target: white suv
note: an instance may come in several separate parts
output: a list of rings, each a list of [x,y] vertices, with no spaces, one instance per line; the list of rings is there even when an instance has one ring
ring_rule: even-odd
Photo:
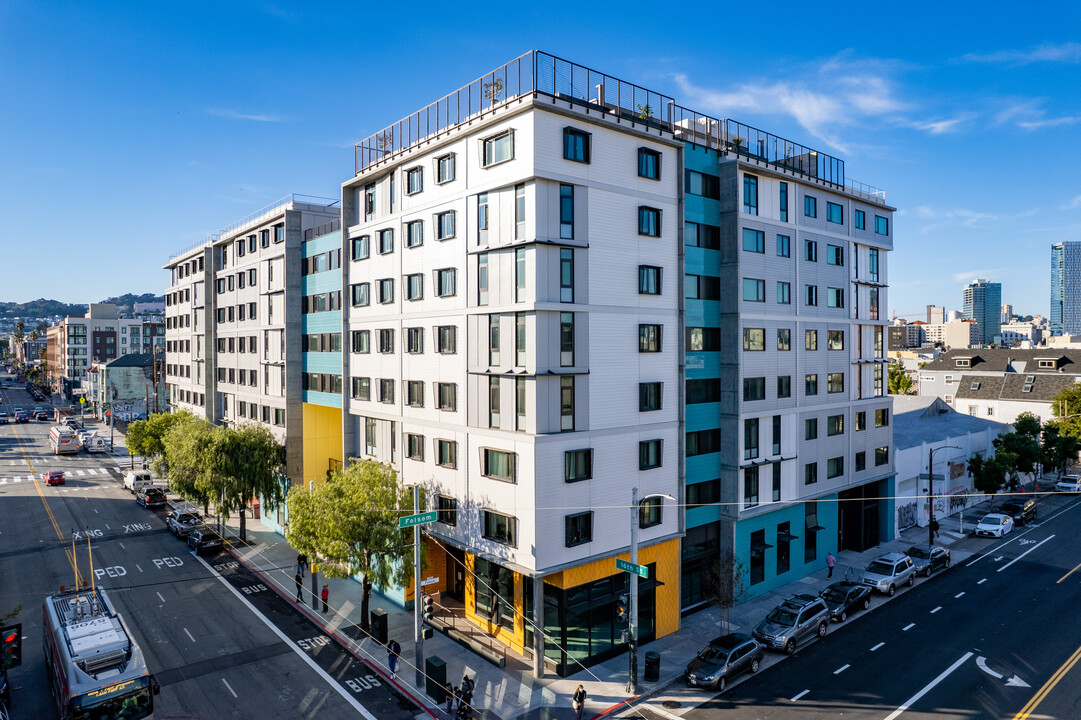
[[[1061,492],[1076,493],[1081,493],[1081,476],[1075,475],[1065,475],[1056,485],[1056,490]]]

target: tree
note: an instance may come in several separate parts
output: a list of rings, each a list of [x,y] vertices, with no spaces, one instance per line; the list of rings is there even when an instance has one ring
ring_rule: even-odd
[[[889,394],[896,395],[906,395],[911,394],[913,387],[913,380],[900,364],[891,364],[888,373],[888,386]]]
[[[731,623],[731,609],[741,601],[745,592],[744,581],[744,567],[741,561],[732,554],[726,554],[711,564],[708,588],[708,592],[720,610],[720,624],[721,634],[725,634]]]
[[[197,418],[190,412],[185,410],[180,412],[151,414],[146,420],[131,421],[126,431],[125,438],[129,451],[142,456],[150,461],[154,469],[160,476],[165,477],[168,471],[166,460],[164,439],[169,430],[177,425],[195,422]]]
[[[1058,423],[1052,420],[1045,425],[1042,440],[1043,463],[1057,470],[1060,479],[1067,463],[1076,457],[1081,445],[1077,437],[1061,434]]]
[[[1077,438],[1081,438],[1081,384],[1076,384],[1058,393],[1052,402],[1052,410],[1057,422],[1059,434],[1071,436]]]
[[[265,426],[247,423],[234,428],[218,428],[220,445],[219,452],[223,461],[221,471],[223,504],[225,513],[235,510],[239,512],[240,522],[240,540],[246,541],[246,518],[244,511],[253,499],[261,498],[271,506],[275,506],[285,499],[279,471],[284,463],[284,449]]]
[[[994,439],[992,443],[996,449],[996,458],[1001,466],[1009,475],[1011,489],[1016,489],[1019,474],[1029,474],[1035,471],[1038,463],[1044,458],[1039,439],[1042,429],[1042,424],[1036,416],[1030,413],[1022,413],[1014,422],[1014,432],[1004,434]]]
[[[981,453],[977,453],[969,459],[968,466],[969,472],[973,478],[973,485],[979,491],[993,496],[1000,490],[1003,484],[1006,471],[999,462],[997,457],[984,457]]]
[[[169,481],[171,489],[186,498],[202,505],[205,515],[208,511],[210,499],[216,496],[216,448],[215,428],[207,421],[193,419],[190,423],[174,424],[164,433],[162,460],[155,468],[161,467]]]
[[[318,560],[323,573],[329,577],[348,577],[362,573],[361,629],[369,631],[369,601],[373,586],[406,585],[413,572],[412,550],[398,526],[399,518],[412,512],[412,490],[399,486],[396,472],[388,466],[371,460],[350,463],[345,469],[335,471],[326,482],[317,484],[310,490],[300,485],[292,487],[287,496],[289,522],[285,539],[298,551]]]
[[[25,323],[21,319],[15,323],[15,331],[13,334],[16,346],[20,346],[21,346],[24,338]],[[16,347],[16,353],[20,352]]]

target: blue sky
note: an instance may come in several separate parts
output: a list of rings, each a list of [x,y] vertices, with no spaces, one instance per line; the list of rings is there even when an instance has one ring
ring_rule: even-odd
[[[890,311],[917,320],[928,302],[959,309],[962,285],[977,276],[1003,282],[1003,300],[1024,314],[1048,313],[1050,244],[1081,235],[1081,3],[1040,2],[1021,10],[1015,3],[830,3],[706,4],[621,3],[617,4],[275,3],[238,0],[212,3],[12,2],[0,4],[1,63],[0,244],[6,272],[0,273],[0,301],[27,301],[41,296],[82,303],[124,292],[162,292],[168,279],[160,267],[172,253],[289,193],[334,196],[353,173],[353,144],[533,47],[667,94],[686,107],[751,124],[844,159],[847,177],[881,188],[898,211],[890,270]]]

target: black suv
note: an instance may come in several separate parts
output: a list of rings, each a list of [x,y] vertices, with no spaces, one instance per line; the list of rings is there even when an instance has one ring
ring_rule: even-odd
[[[752,634],[754,638],[768,648],[779,649],[790,655],[795,652],[797,646],[818,637],[825,637],[830,619],[829,609],[822,598],[805,594],[799,594],[785,600],[773,609],[762,622],[757,625]]]
[[[1028,522],[1036,519],[1037,515],[1036,503],[1034,499],[1015,498],[1002,504],[997,512],[1010,516],[1014,521],[1017,526],[1024,525]]]

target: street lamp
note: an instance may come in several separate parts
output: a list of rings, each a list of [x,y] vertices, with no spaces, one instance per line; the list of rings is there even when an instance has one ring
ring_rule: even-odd
[[[934,525],[935,521],[934,512],[933,471],[933,456],[936,451],[944,449],[963,449],[958,446],[951,446],[941,446],[929,449],[928,469],[929,487],[928,491],[929,501],[929,521],[928,525],[929,531],[929,544],[933,544],[934,538]]]
[[[638,575],[635,571],[630,574],[628,609],[628,626],[629,674],[626,691],[632,695],[637,694],[638,668],[638,646],[637,642],[638,618]],[[630,561],[632,565],[638,566],[638,532],[640,520],[640,515],[638,487],[632,488]],[[641,500],[648,500],[652,498],[665,498],[675,501],[674,497],[668,494],[655,493],[644,496]]]

